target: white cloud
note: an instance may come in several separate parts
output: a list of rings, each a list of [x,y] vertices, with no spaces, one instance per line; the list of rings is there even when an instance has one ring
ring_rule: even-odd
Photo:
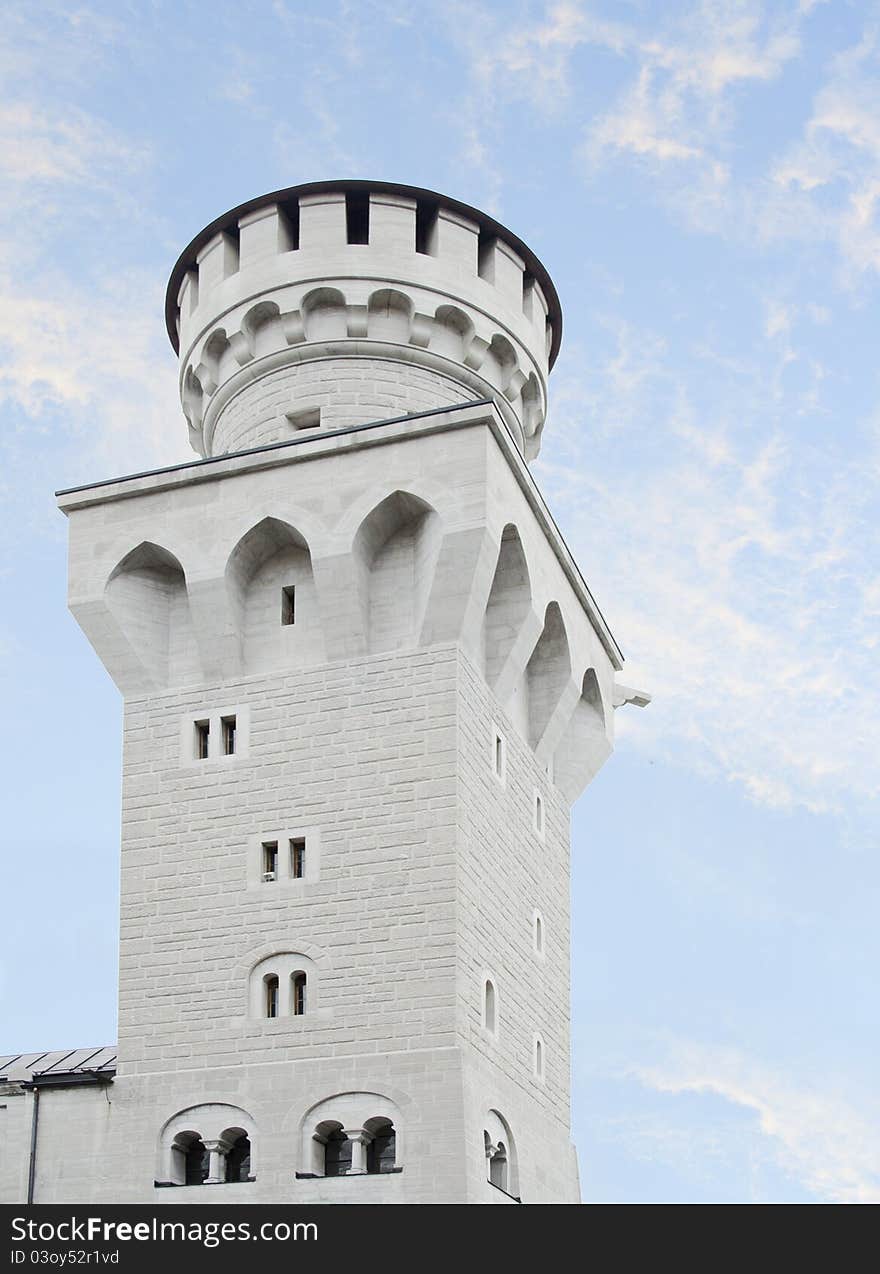
[[[704,2],[692,7],[680,20],[661,25],[657,35],[647,38],[633,34],[621,47],[637,63],[634,77],[608,109],[588,127],[583,153],[593,166],[612,155],[626,155],[659,162],[701,161],[705,180],[723,187],[729,178],[729,166],[716,152],[730,125],[727,99],[731,90],[749,82],[773,80],[800,50],[799,27],[800,15],[793,11],[766,15],[763,5],[735,0]]]
[[[873,706],[880,692],[876,662],[876,589],[864,583],[879,555],[876,441],[859,440],[855,424],[842,450],[833,431],[810,443],[766,422],[794,414],[797,393],[779,400],[777,364],[770,354],[720,374],[714,360],[695,357],[687,373],[672,374],[660,339],[624,324],[606,324],[612,344],[592,361],[569,349],[556,376],[545,450],[536,468],[548,498],[624,650],[631,653],[624,678],[655,693],[648,711],[618,715],[620,737],[648,752],[742,785],[755,801],[774,806],[840,811],[855,802],[867,806],[879,794],[874,758],[880,751],[880,724]],[[787,344],[777,359],[789,359]]]
[[[739,1050],[677,1040],[670,1048],[668,1057],[657,1063],[633,1067],[630,1072],[645,1086],[661,1094],[709,1094],[753,1114],[769,1151],[780,1167],[820,1199],[833,1202],[876,1202],[880,1197],[880,1123],[875,1109],[854,1105],[851,1095],[795,1083],[789,1072],[781,1072]],[[681,1130],[670,1124],[671,1139],[665,1144],[662,1131],[654,1134],[655,1152],[663,1154],[687,1152],[687,1140],[680,1137]]]

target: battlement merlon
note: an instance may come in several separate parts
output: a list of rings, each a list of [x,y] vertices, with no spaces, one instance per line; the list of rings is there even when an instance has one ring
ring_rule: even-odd
[[[563,318],[556,290],[544,266],[520,239],[486,214],[435,192],[387,183],[340,181],[295,186],[251,200],[217,219],[192,240],[174,267],[167,291],[166,318],[170,339],[180,358],[180,395],[194,449],[205,457],[288,438],[305,421],[332,428],[366,419],[365,407],[375,400],[375,419],[491,396],[527,460],[537,456],[547,408],[547,377],[559,350]]]

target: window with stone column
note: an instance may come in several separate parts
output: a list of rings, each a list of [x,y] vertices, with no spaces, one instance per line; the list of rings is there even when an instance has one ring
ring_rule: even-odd
[[[297,1172],[297,1177],[365,1176],[400,1172],[403,1168],[400,1159],[399,1112],[395,1104],[383,1095],[367,1093],[342,1093],[324,1100],[307,1112],[302,1124],[302,1170]]]
[[[175,1113],[164,1125],[159,1136],[155,1183],[159,1186],[185,1186],[210,1185],[251,1181],[255,1179],[254,1160],[255,1127],[252,1119],[243,1109],[223,1103],[208,1103]]]

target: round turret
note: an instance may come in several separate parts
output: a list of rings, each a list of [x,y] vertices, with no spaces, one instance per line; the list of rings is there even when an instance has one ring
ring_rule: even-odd
[[[226,213],[198,234],[175,264],[167,292],[166,318],[170,339],[180,357],[180,393],[193,447],[202,456],[214,456],[291,439],[301,430],[336,429],[486,398],[494,399],[526,459],[537,456],[546,412],[546,379],[561,342],[561,313],[555,289],[543,265],[518,238],[482,212],[432,192],[398,184],[349,181],[305,184],[264,195]]]

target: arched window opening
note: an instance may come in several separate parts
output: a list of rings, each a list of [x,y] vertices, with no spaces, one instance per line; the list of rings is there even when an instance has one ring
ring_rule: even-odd
[[[544,1080],[544,1047],[543,1042],[540,1037],[536,1037],[534,1043],[534,1072],[536,1077],[540,1080]]]
[[[544,955],[544,929],[543,920],[540,914],[536,913],[534,919],[534,944],[536,953],[539,955]]]
[[[352,1144],[341,1126],[337,1126],[327,1134],[324,1149],[324,1176],[331,1177],[346,1175],[350,1170],[352,1158]]]
[[[209,1102],[180,1111],[169,1119],[162,1127],[158,1142],[155,1180],[157,1185],[182,1186],[253,1180],[252,1151],[256,1134],[254,1122],[244,1109],[224,1103]]]
[[[275,975],[267,975],[264,977],[265,1011],[266,1018],[277,1018],[278,1014],[279,988],[279,978]]]
[[[496,993],[494,984],[491,979],[487,979],[485,983],[484,992],[484,1024],[486,1029],[494,1034],[496,1031],[497,1017],[496,1008]]]
[[[376,1121],[375,1126],[372,1130],[372,1138],[367,1149],[367,1173],[388,1173],[393,1171],[395,1166],[396,1137],[393,1125],[389,1120]]]
[[[240,1182],[247,1181],[250,1176],[251,1143],[246,1133],[241,1132],[230,1145],[225,1157],[225,1182]]]
[[[516,1145],[513,1133],[506,1121],[497,1110],[490,1110],[485,1113],[483,1137],[485,1160],[485,1174],[488,1182],[514,1198],[519,1198],[519,1186]]]
[[[508,1163],[506,1147],[503,1142],[499,1142],[489,1161],[489,1179],[491,1183],[504,1191],[508,1191]]]
[[[184,1150],[185,1160],[185,1182],[187,1186],[204,1184],[209,1174],[210,1160],[209,1152],[200,1137],[194,1134]]]
[[[307,977],[305,972],[299,971],[292,975],[291,984],[292,982],[292,1011],[295,1016],[303,1015],[306,1010],[306,991]]]

